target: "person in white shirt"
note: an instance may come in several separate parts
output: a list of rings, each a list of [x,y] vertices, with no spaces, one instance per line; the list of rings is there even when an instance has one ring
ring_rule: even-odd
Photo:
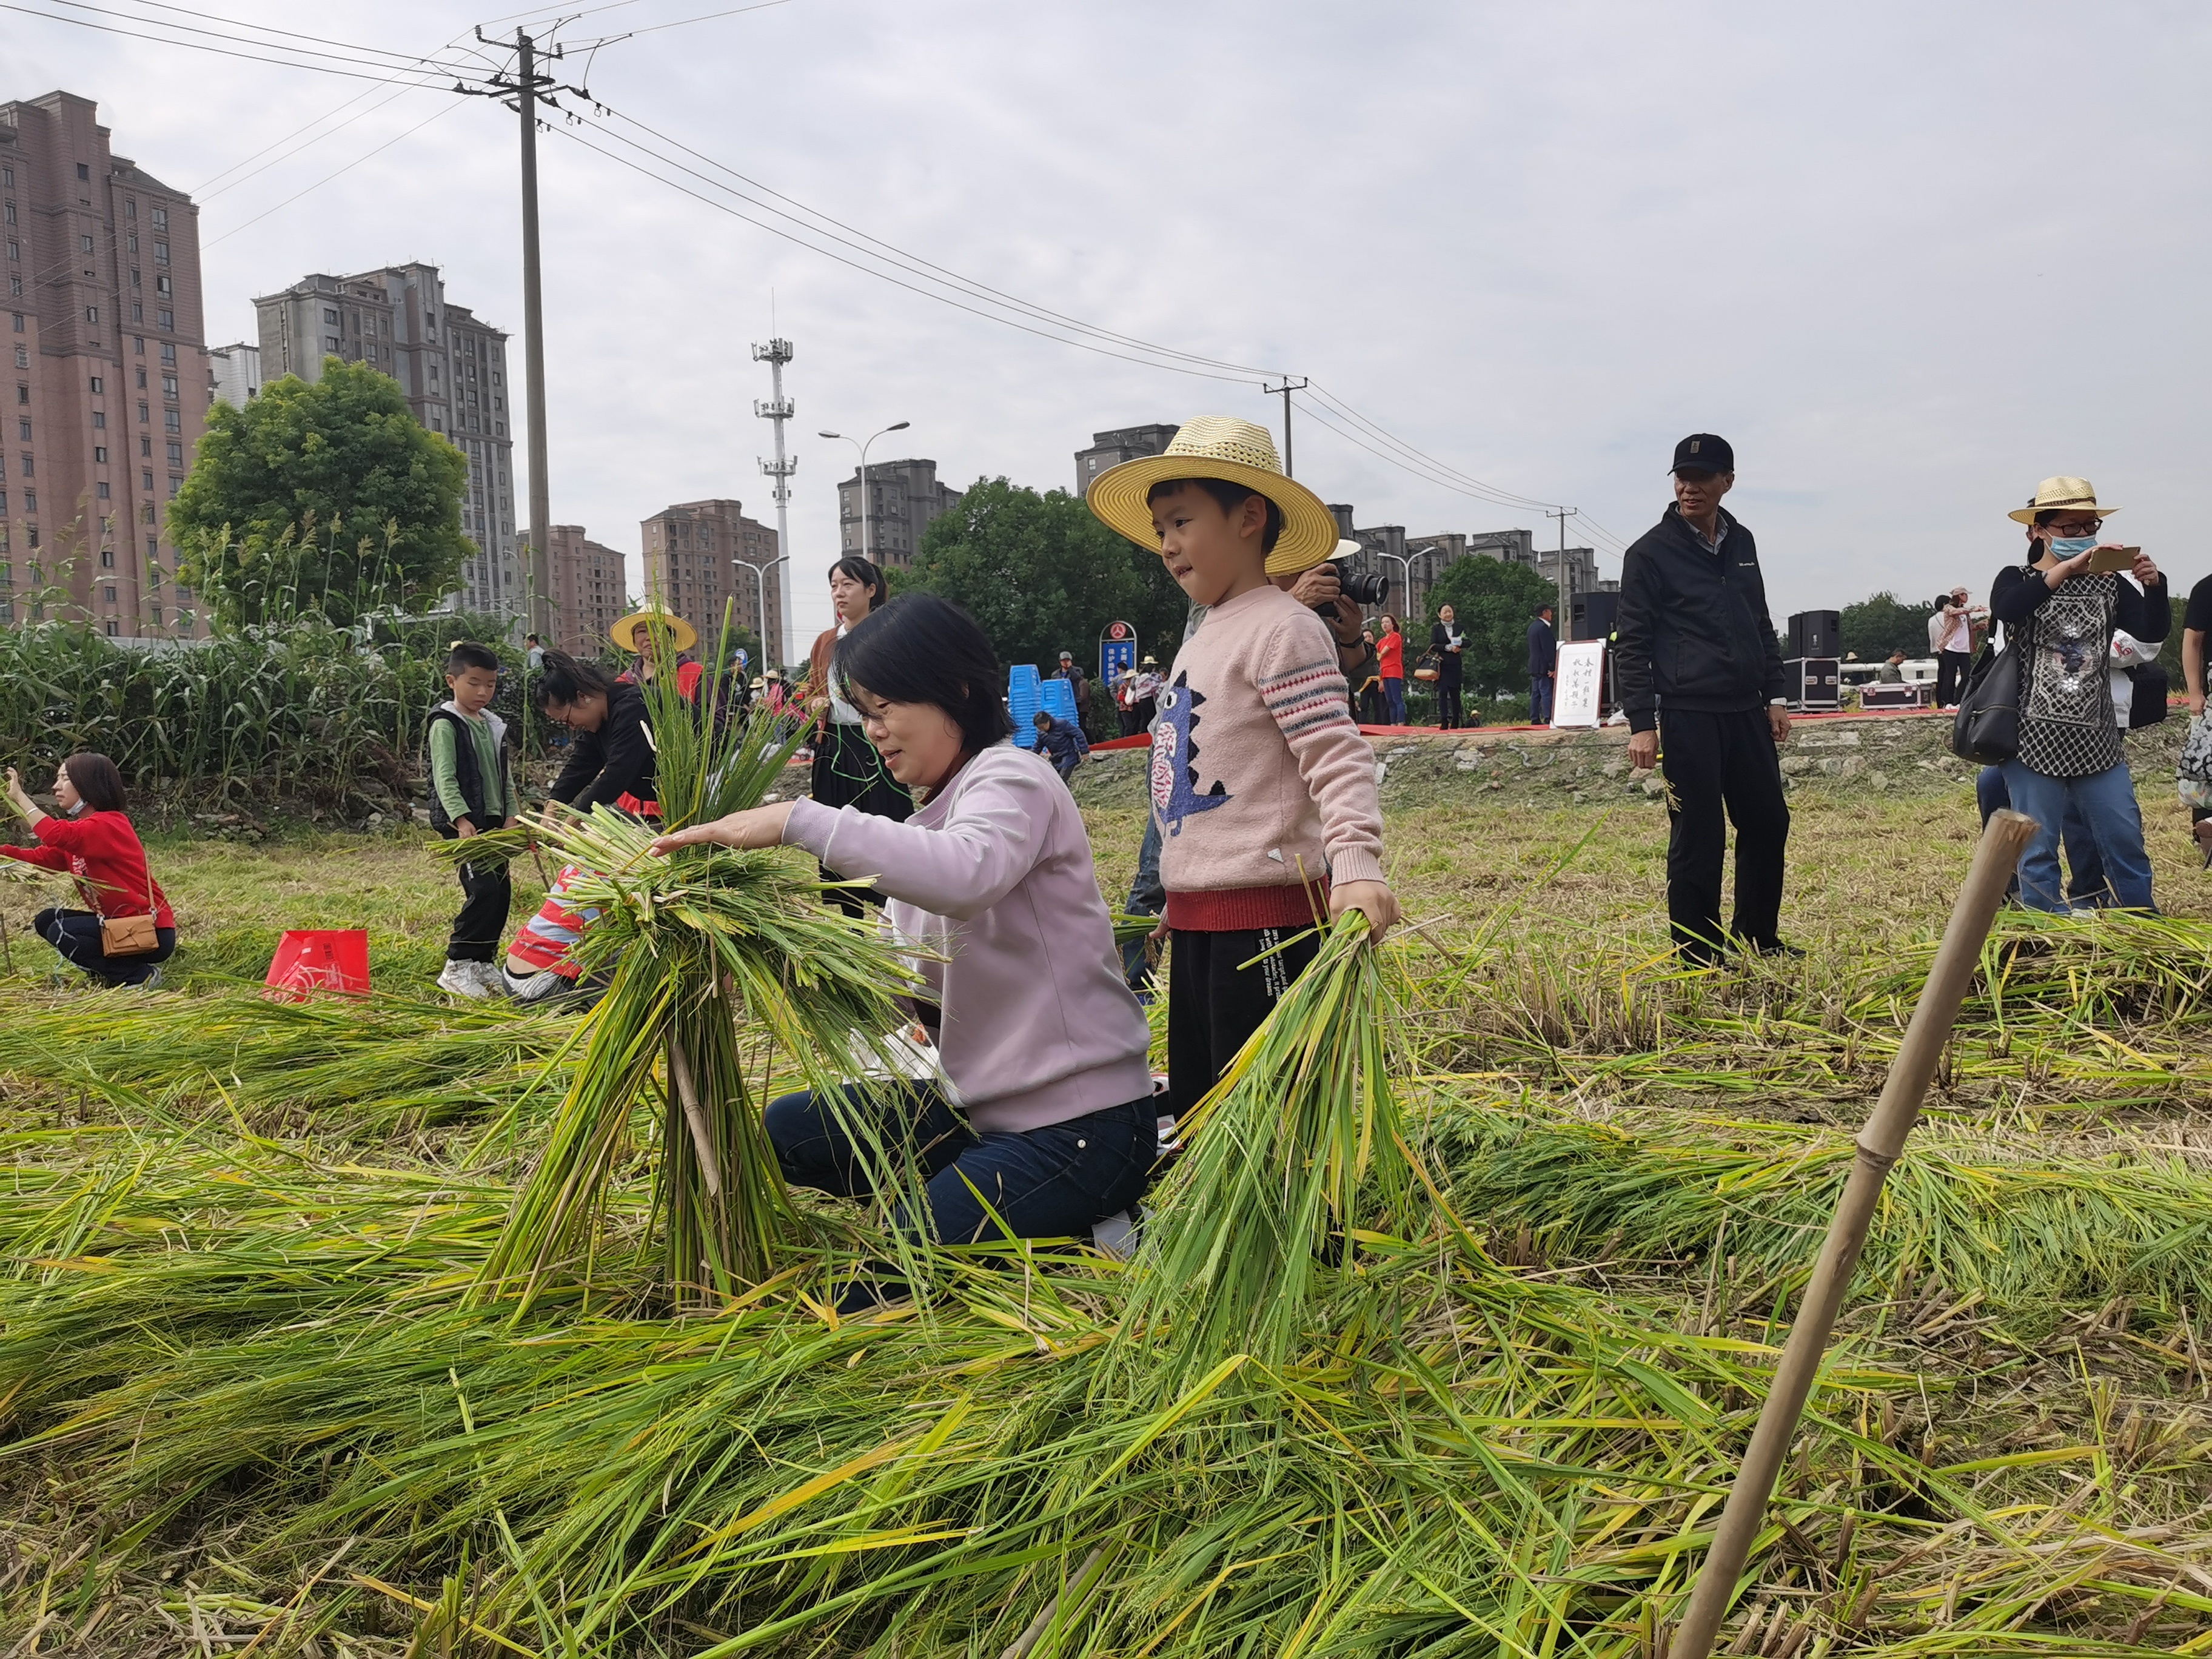
[[[1940,599],[1929,623],[1929,644],[1939,664],[1936,700],[1938,708],[1955,706],[1963,690],[1972,659],[1973,632],[1978,619],[1986,619],[1986,609],[1970,605],[1970,590],[1962,585]]]

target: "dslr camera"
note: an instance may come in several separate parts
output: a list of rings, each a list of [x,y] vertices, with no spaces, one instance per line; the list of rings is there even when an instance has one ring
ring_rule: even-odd
[[[1363,607],[1378,605],[1386,600],[1391,586],[1390,579],[1387,574],[1368,571],[1340,576],[1340,587],[1345,596]]]

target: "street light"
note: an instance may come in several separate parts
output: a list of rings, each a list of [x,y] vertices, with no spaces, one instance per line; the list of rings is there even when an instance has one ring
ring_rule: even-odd
[[[872,434],[864,442],[835,431],[821,431],[818,435],[825,439],[854,442],[859,453],[859,477],[861,503],[862,538],[861,556],[872,558],[868,517],[869,495],[867,475],[867,452],[875,440],[890,432],[907,429],[911,422],[901,421]]]
[[[767,657],[769,650],[765,599],[765,572],[790,562],[790,555],[785,554],[763,566],[735,556],[731,561],[733,566],[750,570],[756,577],[760,640],[763,658]],[[782,647],[781,631],[779,628],[775,648],[779,655]],[[781,667],[781,663],[763,662],[763,673],[769,666]]]

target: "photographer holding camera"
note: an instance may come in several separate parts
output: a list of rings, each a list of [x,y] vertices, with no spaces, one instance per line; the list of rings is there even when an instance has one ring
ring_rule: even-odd
[[[1274,582],[1314,611],[1328,627],[1337,646],[1338,665],[1346,678],[1355,719],[1358,717],[1358,690],[1380,677],[1380,659],[1375,643],[1364,632],[1363,608],[1381,604],[1389,597],[1389,577],[1375,572],[1356,572],[1346,577],[1340,567],[1361,556],[1364,550],[1357,541],[1340,539],[1332,559],[1294,576],[1276,576]]]

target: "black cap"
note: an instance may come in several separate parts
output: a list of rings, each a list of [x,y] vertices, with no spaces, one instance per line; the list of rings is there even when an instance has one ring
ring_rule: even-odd
[[[1735,465],[1732,448],[1726,440],[1709,433],[1692,434],[1680,441],[1675,447],[1670,471],[1698,471],[1722,473],[1734,473]]]

